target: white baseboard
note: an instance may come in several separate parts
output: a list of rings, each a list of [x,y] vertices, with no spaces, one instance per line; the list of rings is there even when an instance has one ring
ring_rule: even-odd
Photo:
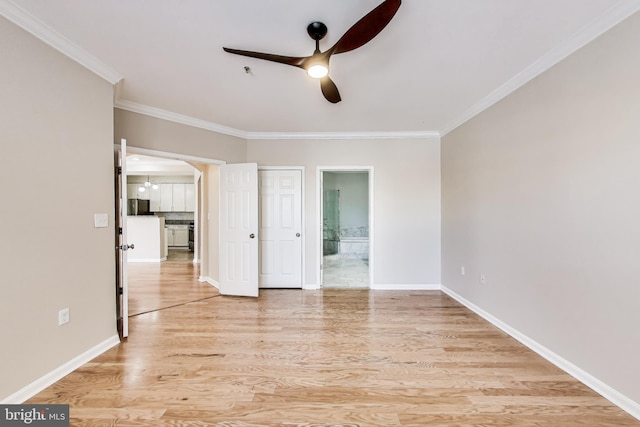
[[[220,286],[218,282],[210,277],[200,276],[198,279],[199,282],[204,282],[209,284],[219,290]]]
[[[373,284],[369,289],[376,290],[441,290],[441,284]]]
[[[166,258],[161,258],[141,259],[133,259],[129,258],[128,257],[127,262],[134,263],[159,263],[163,261],[166,261]]]
[[[441,284],[374,284],[368,289],[375,290],[441,290]],[[302,288],[304,290],[320,290],[321,286],[314,284],[304,284]]]
[[[482,309],[446,287],[442,286],[440,290],[500,329],[524,345],[598,393],[611,402],[634,417],[640,420],[640,403],[634,401],[570,362],[497,318]]]
[[[86,363],[120,343],[118,335],[116,334],[79,355],[52,371],[4,399],[0,403],[3,404],[20,404],[32,397],[80,367]]]

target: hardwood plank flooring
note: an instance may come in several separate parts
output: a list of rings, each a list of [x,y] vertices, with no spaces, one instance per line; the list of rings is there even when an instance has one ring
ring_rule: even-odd
[[[199,266],[190,261],[193,257],[192,253],[185,251],[174,251],[175,255],[170,253],[170,260],[160,263],[128,263],[129,299],[129,315],[132,316],[218,295],[218,290],[207,283],[198,282]]]
[[[29,403],[69,403],[72,426],[461,426],[640,426],[640,422],[439,291],[302,290],[262,290],[258,299],[219,296],[131,317],[129,341],[108,351],[31,399]]]

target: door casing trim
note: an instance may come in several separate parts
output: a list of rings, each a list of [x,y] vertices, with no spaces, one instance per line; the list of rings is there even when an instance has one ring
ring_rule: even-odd
[[[316,270],[316,277],[317,285],[311,289],[322,289],[322,274],[321,267],[323,260],[323,218],[322,220],[323,203],[322,184],[323,172],[368,172],[368,210],[369,232],[369,280],[368,289],[374,289],[374,272],[375,268],[374,251],[375,230],[374,211],[374,166],[317,166],[316,171],[316,220],[315,224],[317,239],[318,261],[314,267]]]

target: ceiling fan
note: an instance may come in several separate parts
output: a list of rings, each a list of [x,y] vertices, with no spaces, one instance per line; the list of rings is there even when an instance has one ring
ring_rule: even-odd
[[[319,42],[327,33],[327,26],[320,22],[311,22],[306,29],[309,35],[316,43],[313,55],[304,57],[296,57],[234,49],[223,47],[224,51],[234,54],[276,62],[305,69],[311,77],[320,79],[321,90],[325,98],[332,103],[340,102],[341,98],[337,86],[328,75],[329,67],[329,62],[331,55],[348,52],[358,48],[367,43],[380,33],[391,20],[401,5],[401,0],[386,0],[358,21],[328,50],[321,52],[319,48]]]

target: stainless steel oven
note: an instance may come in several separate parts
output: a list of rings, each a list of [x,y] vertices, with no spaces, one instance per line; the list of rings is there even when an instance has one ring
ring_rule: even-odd
[[[195,228],[193,223],[190,223],[188,227],[188,246],[190,251],[194,251],[194,228]]]

